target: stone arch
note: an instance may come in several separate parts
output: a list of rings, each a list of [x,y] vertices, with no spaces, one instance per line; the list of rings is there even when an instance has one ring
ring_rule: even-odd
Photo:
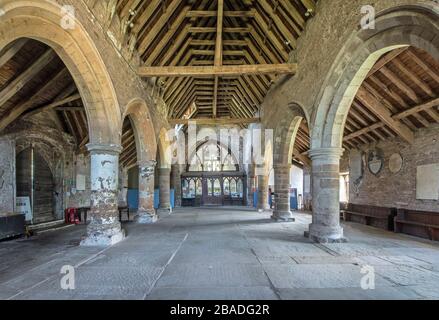
[[[157,143],[157,149],[156,153],[158,158],[157,159],[158,163],[157,164],[158,168],[170,168],[173,163],[173,140],[175,136],[175,130],[171,129],[163,128],[160,131]]]
[[[203,141],[199,141],[196,145],[196,146],[191,152],[188,156],[188,162],[186,165],[186,171],[189,171],[189,168],[191,164],[191,160],[195,157],[197,153],[200,148],[206,145],[215,145],[219,146],[225,150],[227,150],[236,164],[237,171],[244,171],[244,168],[242,164],[240,164],[239,157],[239,153],[238,155],[234,154],[233,150],[228,146],[221,142],[216,140],[205,140]]]
[[[72,29],[65,29],[61,27],[61,20],[63,16],[61,6],[53,2],[45,1],[32,2],[17,0],[4,0],[2,4],[3,15],[0,24],[0,50],[10,43],[20,38],[30,38],[43,42],[52,48],[59,56],[69,70],[77,86],[85,107],[89,126],[90,144],[110,144],[119,145],[119,129],[121,125],[121,115],[119,105],[113,85],[102,58],[86,30],[75,17],[69,16],[76,26]]]
[[[312,119],[311,149],[342,148],[343,132],[350,106],[360,86],[373,66],[382,55],[399,47],[413,46],[424,50],[439,60],[439,15],[433,4],[425,4],[423,5],[411,5],[395,7],[378,13],[375,22],[375,29],[364,30],[359,27],[355,30],[346,44],[340,51],[336,60],[326,78],[317,100]]]
[[[127,116],[130,120],[133,128],[136,145],[137,158],[138,162],[145,162],[156,159],[157,149],[157,145],[154,128],[148,107],[146,103],[143,99],[137,98],[130,101],[127,106],[123,115],[123,121]]]
[[[289,104],[285,115],[280,125],[276,128],[275,132],[274,147],[274,165],[287,165],[291,163],[296,136],[298,130],[301,123],[303,119],[307,120],[309,119],[304,109],[297,103],[294,102]]]

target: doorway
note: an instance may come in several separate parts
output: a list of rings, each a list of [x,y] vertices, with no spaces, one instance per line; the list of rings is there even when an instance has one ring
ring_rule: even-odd
[[[36,224],[53,221],[56,219],[55,212],[55,202],[54,193],[55,185],[52,172],[48,164],[42,155],[37,152],[34,147],[30,147],[20,152],[16,157],[16,179],[17,197],[21,197],[28,198],[31,206],[31,214],[27,218],[27,223]]]

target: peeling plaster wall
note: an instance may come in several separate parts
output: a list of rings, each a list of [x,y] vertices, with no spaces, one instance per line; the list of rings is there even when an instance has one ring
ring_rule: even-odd
[[[118,196],[118,200],[119,206],[125,206],[127,205],[127,201],[128,181],[128,170],[120,167],[119,170],[119,178],[118,187],[119,191]]]
[[[14,212],[15,206],[15,173],[15,143],[10,139],[4,137],[0,137],[0,213],[7,213]]]
[[[73,165],[68,167],[72,169],[70,170],[65,177],[66,186],[65,191],[68,196],[68,207],[86,207],[90,206],[91,191],[90,168],[90,155],[79,154],[77,155],[73,155]],[[119,168],[118,193],[118,201],[119,205],[123,206],[127,204],[127,185],[128,177],[127,170]],[[76,183],[77,175],[85,175],[86,189],[82,191],[76,190]]]
[[[0,137],[0,188],[4,179],[4,187],[0,189],[0,212],[10,212],[15,210],[16,178],[15,159],[17,154],[26,149],[32,146],[44,159],[51,171],[54,181],[55,215],[58,219],[62,219],[66,202],[68,198],[65,191],[66,175],[69,170],[69,166],[68,159],[72,157],[73,153],[73,146],[71,137],[53,128],[47,118],[41,117],[36,117],[26,121],[18,121],[8,127]]]
[[[8,127],[0,137],[0,213],[14,211],[15,197],[15,182],[16,178],[15,167],[15,158],[18,153],[32,145],[45,160],[51,169],[55,183],[56,211],[56,217],[62,220],[64,209],[70,207],[90,207],[91,190],[90,171],[90,154],[76,154],[72,137],[55,129],[48,116],[36,116],[26,121],[18,121]],[[119,205],[126,205],[126,196],[127,172],[120,167],[118,186],[119,190]],[[77,175],[85,175],[85,190],[77,190]],[[53,137],[57,137],[56,141]]]
[[[70,170],[71,169],[65,177],[65,191],[68,197],[68,203],[67,207],[85,207],[90,206],[90,188],[91,184],[90,179],[90,155],[78,154],[80,155],[72,155],[72,162],[70,166]],[[85,190],[76,191],[76,183],[77,175],[84,175],[86,184],[85,185]]]

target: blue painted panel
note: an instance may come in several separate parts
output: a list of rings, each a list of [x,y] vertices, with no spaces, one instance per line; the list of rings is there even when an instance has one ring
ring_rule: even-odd
[[[154,192],[154,208],[157,209],[158,209],[160,204],[159,201],[159,189],[155,189]]]
[[[172,209],[175,208],[175,191],[174,189],[170,189],[170,205]]]
[[[127,203],[129,208],[132,209],[138,209],[139,201],[139,193],[138,189],[128,189],[127,194]]]
[[[297,193],[297,189],[290,189],[290,209],[294,210],[298,210],[298,204]]]
[[[255,191],[253,193],[253,202],[254,208],[257,208],[258,204],[258,193],[259,192]]]

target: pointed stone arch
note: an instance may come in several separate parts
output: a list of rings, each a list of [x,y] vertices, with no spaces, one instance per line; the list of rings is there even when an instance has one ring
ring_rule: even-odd
[[[134,131],[134,135],[136,143],[137,161],[142,163],[147,161],[156,160],[157,148],[157,144],[154,127],[153,125],[148,106],[144,100],[140,98],[135,98],[129,102],[125,109],[123,116],[123,119],[129,117]]]
[[[61,27],[61,19],[63,18],[62,7],[54,2],[44,1],[36,1],[4,0],[2,4],[3,15],[0,24],[0,50],[15,40],[22,38],[31,38],[42,42],[48,45],[59,55],[71,74],[76,84],[84,104],[89,125],[90,144],[94,145],[99,144],[118,145],[120,139],[119,134],[121,123],[121,114],[117,97],[112,82],[102,58],[86,30],[75,17],[69,16],[75,27],[71,29],[65,29]]]
[[[430,54],[434,58],[439,60],[439,14],[434,5],[410,5],[391,8],[377,14],[375,22],[375,29],[364,30],[359,26],[353,33],[345,45],[340,51],[326,78],[315,107],[312,119],[312,149],[323,148],[341,148],[342,144],[344,125],[352,102],[360,86],[373,66],[382,55],[388,52],[401,47],[413,46],[422,49]]]

